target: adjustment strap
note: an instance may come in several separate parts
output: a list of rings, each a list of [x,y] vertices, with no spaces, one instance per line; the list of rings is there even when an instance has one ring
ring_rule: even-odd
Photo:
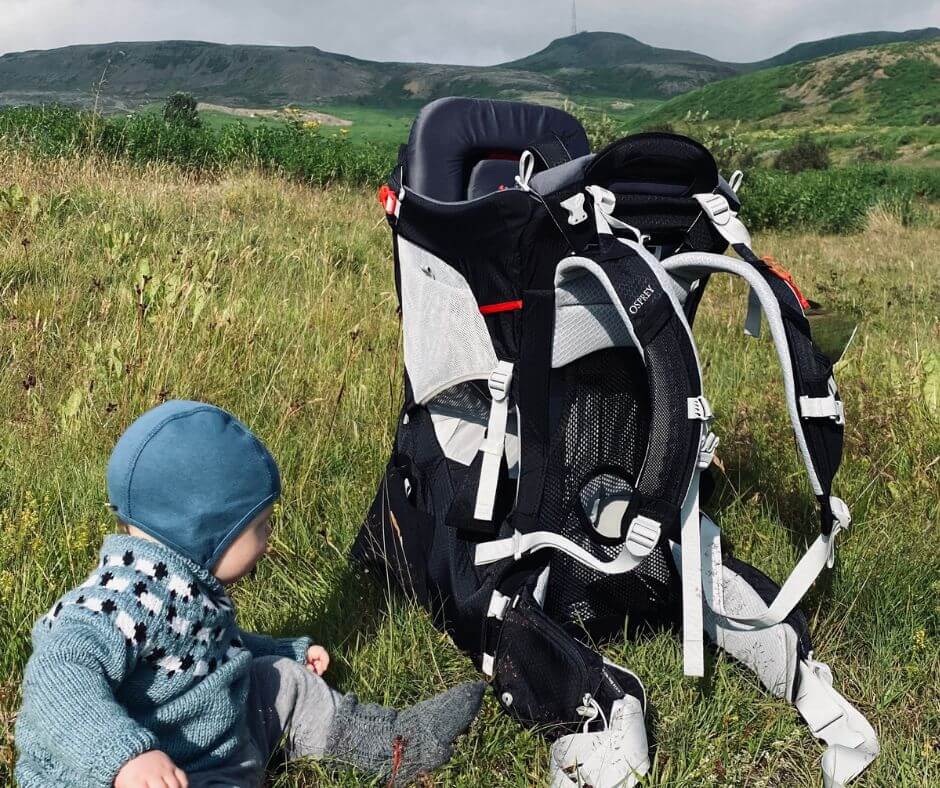
[[[702,593],[701,518],[699,510],[699,492],[700,470],[696,469],[682,512],[681,539],[683,559],[681,565],[683,628],[683,675],[698,677],[704,676],[704,634]]]
[[[515,531],[510,538],[484,542],[477,545],[475,556],[476,566],[486,565],[512,557],[517,561],[525,555],[546,548],[559,550],[570,557],[602,574],[611,575],[624,573],[632,570],[641,563],[652,548],[647,549],[637,542],[639,556],[631,552],[631,542],[626,542],[619,555],[613,561],[601,561],[582,547],[554,532],[540,531],[525,534]]]
[[[756,338],[760,336],[761,318],[761,306],[760,297],[753,287],[750,287],[748,295],[748,300],[747,311],[744,330],[746,335]]]
[[[499,476],[500,464],[504,451],[506,430],[508,415],[508,397],[513,371],[513,363],[501,360],[490,376],[488,386],[492,399],[486,436],[481,446],[483,457],[473,519],[485,521],[492,521]]]
[[[839,532],[848,528],[851,520],[848,508],[842,500],[833,496],[829,500],[836,521],[830,534],[821,534],[808,549],[762,615],[753,617],[731,615],[725,610],[714,588],[705,583],[705,597],[711,610],[723,618],[722,626],[733,630],[746,631],[774,626],[785,619],[805,595],[824,568],[834,566],[835,540]],[[702,550],[706,561],[712,565],[712,578],[721,578],[721,560],[720,533],[715,525],[707,518],[702,518]]]
[[[541,165],[540,170],[549,169],[572,160],[572,156],[559,136],[554,133],[550,133],[528,146],[527,151],[531,152]]]

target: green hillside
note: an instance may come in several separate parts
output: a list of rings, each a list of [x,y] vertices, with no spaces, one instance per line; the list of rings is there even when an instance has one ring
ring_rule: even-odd
[[[925,28],[900,32],[878,31],[844,35],[816,41],[801,43],[772,58],[750,64],[746,64],[746,68],[756,70],[826,57],[857,49],[892,43],[909,41],[913,42],[933,39],[940,37],[940,28],[936,27]]]
[[[770,65],[839,51],[873,41],[902,41],[940,34],[937,28],[899,33],[875,33],[846,36],[800,45],[768,61],[753,64],[725,63],[695,52],[654,47],[622,33],[588,32],[557,39],[541,50],[520,60],[487,67],[456,65],[368,61],[311,47],[228,45],[192,41],[123,42],[65,47],[53,50],[10,53],[0,56],[0,105],[60,103],[118,111],[132,110],[181,90],[192,92],[202,102],[238,108],[275,108],[291,103],[308,107],[329,104],[413,109],[437,97],[453,95],[526,100],[559,104],[566,98],[589,97],[593,102],[610,97],[611,101],[663,100],[739,74],[765,68]],[[781,108],[771,102],[765,111],[771,114]]]
[[[893,44],[856,50],[810,62],[776,67],[718,82],[670,100],[646,117],[649,123],[678,122],[690,113],[697,115],[707,112],[709,118],[718,121],[772,122],[774,126],[826,122],[889,126],[940,125],[940,42],[940,38],[929,41]]]

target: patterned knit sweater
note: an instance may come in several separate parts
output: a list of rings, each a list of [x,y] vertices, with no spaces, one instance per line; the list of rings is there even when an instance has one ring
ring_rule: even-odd
[[[219,764],[243,744],[250,661],[254,657],[277,654],[302,661],[310,639],[279,639],[246,633],[237,628],[233,606],[220,583],[207,571],[163,545],[131,536],[107,536],[102,548],[98,567],[81,586],[65,594],[33,628],[33,653],[26,668],[23,686],[23,705],[16,723],[16,741],[19,754],[15,775],[23,788],[58,786],[65,788],[108,788],[124,763],[149,749],[161,749],[184,771],[205,769]]]

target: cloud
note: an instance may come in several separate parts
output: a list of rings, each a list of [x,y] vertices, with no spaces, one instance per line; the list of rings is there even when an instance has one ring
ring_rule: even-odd
[[[358,0],[266,0],[160,0],[0,0],[0,52],[50,48],[71,44],[134,40],[195,39],[231,43],[310,45],[367,59],[483,64],[502,62],[530,54],[571,31],[571,0],[478,0],[472,3],[446,3],[439,0]],[[905,0],[904,4],[872,0],[666,0],[620,3],[604,0],[578,0],[578,18],[580,29],[620,31],[657,46],[698,51],[723,60],[744,61],[766,58],[802,41],[867,30],[896,30],[940,24],[940,0]]]

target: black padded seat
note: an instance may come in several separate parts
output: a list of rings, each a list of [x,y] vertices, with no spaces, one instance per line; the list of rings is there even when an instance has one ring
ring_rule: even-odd
[[[573,116],[557,108],[516,102],[451,97],[433,101],[422,109],[414,122],[408,143],[404,181],[409,188],[425,197],[444,202],[455,202],[479,197],[503,187],[512,188],[518,169],[518,158],[528,146],[550,139],[573,159],[590,153],[590,146],[584,129]]]

